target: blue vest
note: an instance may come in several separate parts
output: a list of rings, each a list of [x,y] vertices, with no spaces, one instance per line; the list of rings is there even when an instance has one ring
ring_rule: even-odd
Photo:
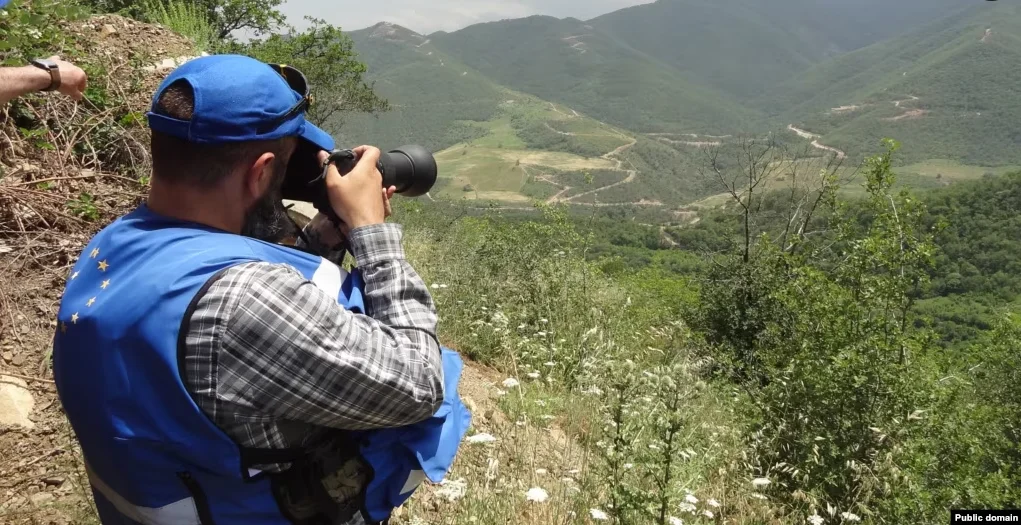
[[[273,487],[274,474],[252,470],[252,450],[243,450],[201,411],[185,388],[180,367],[183,335],[180,329],[196,296],[223,270],[241,263],[260,261],[289,264],[351,311],[363,312],[362,280],[357,269],[349,273],[323,258],[297,250],[158,216],[144,205],[102,230],[92,239],[73,268],[61,302],[53,354],[54,376],[61,402],[81,444],[96,501],[104,523],[258,525],[299,523],[283,512]],[[369,522],[383,521],[408,498],[423,479],[439,483],[449,469],[470,422],[470,415],[458,397],[457,386],[463,364],[457,353],[443,347],[445,401],[431,418],[409,427],[349,433],[355,450],[371,469],[373,476],[363,495],[362,518]]]

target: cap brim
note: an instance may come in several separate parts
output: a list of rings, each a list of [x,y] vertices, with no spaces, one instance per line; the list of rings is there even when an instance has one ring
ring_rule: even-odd
[[[320,128],[306,121],[303,129],[299,136],[318,148],[329,152],[335,148],[335,142],[332,136]]]

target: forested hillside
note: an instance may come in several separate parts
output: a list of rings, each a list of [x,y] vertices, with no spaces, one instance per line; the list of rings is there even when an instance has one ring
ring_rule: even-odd
[[[372,143],[387,148],[413,143],[421,144],[435,151],[482,136],[486,132],[470,122],[489,120],[496,112],[500,103],[508,98],[506,89],[430,45],[429,39],[400,26],[382,23],[367,29],[349,33],[361,60],[369,64],[369,75],[377,92],[391,101],[392,110],[376,115],[341,115],[329,124],[349,143]]]
[[[961,0],[856,4],[786,0],[768,5],[749,1],[660,0],[583,21],[539,16],[474,25],[457,31],[423,35],[387,23],[351,33],[357,50],[368,66],[368,76],[392,104],[391,109],[373,117],[349,116],[334,128],[348,141],[372,140],[389,146],[418,141],[437,151],[494,135],[492,122],[509,117],[499,104],[527,95],[562,106],[568,115],[581,114],[638,140],[627,152],[628,162],[645,165],[631,182],[573,199],[578,204],[661,202],[669,208],[701,200],[719,191],[697,175],[703,148],[786,129],[787,140],[813,144],[815,155],[839,157],[850,167],[879,150],[882,139],[890,136],[904,144],[896,162],[909,167],[900,183],[925,189],[1021,166],[1021,133],[1015,100],[1021,96],[1021,11],[1010,2],[975,4]],[[512,130],[527,149],[562,151],[569,139],[571,151],[597,156],[612,151],[571,131],[533,121],[535,126]],[[555,185],[544,189],[541,182],[517,192],[545,200],[559,193]]]
[[[452,33],[438,33],[429,36],[434,45],[503,85],[572,107],[597,119],[638,132],[731,133],[744,129],[757,114],[744,108],[732,97],[699,85],[671,67],[627,46],[586,23],[571,19],[560,20],[550,17],[535,16],[527,18],[474,25]]]
[[[829,58],[887,39],[973,3],[966,0],[909,0],[894,2],[871,0],[851,2],[839,1],[790,0],[767,2],[752,0],[660,0],[653,3],[624,9],[595,18],[589,24],[612,35],[626,45],[653,57],[685,74],[688,79],[738,97],[743,101],[757,98],[777,84]]]
[[[847,151],[855,159],[870,151],[883,136],[893,136],[904,143],[903,161],[912,162],[935,158],[953,159],[968,164],[994,166],[1021,162],[1017,147],[1020,136],[1018,127],[1019,69],[1021,62],[1021,7],[1014,3],[984,4],[951,16],[915,32],[845,55],[795,76],[777,90],[760,99],[755,105],[777,117],[779,122],[791,122],[821,136],[821,142]]]

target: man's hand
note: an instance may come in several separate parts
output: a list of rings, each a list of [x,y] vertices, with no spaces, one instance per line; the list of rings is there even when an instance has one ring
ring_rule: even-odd
[[[87,86],[87,75],[82,69],[68,62],[62,60],[57,56],[53,56],[49,59],[57,63],[61,79],[61,84],[58,90],[61,93],[77,101],[82,99]]]
[[[331,164],[328,168],[326,181],[327,191],[331,206],[343,223],[341,231],[346,237],[352,228],[383,223],[391,213],[390,199],[396,190],[394,186],[382,189],[382,176],[377,168],[377,162],[380,156],[380,149],[369,146],[360,146],[353,149],[359,160],[355,167],[345,175],[341,176],[335,166]],[[323,151],[318,154],[320,163],[325,162],[329,154]]]

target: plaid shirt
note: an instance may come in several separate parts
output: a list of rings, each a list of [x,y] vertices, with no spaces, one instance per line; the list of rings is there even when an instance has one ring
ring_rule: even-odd
[[[213,421],[241,446],[256,448],[290,448],[309,444],[339,430],[356,430],[405,426],[426,419],[438,409],[443,396],[441,354],[436,335],[437,315],[426,285],[404,257],[401,227],[392,223],[353,229],[347,241],[364,278],[365,315],[351,313],[288,265],[250,262],[227,269],[197,301],[186,334],[184,381],[199,406]],[[310,230],[311,249],[323,254],[316,232]],[[355,487],[335,500],[350,496],[365,481],[362,476],[357,483],[343,482]],[[261,470],[284,471],[288,464],[260,465]],[[330,261],[340,262],[335,251]]]

